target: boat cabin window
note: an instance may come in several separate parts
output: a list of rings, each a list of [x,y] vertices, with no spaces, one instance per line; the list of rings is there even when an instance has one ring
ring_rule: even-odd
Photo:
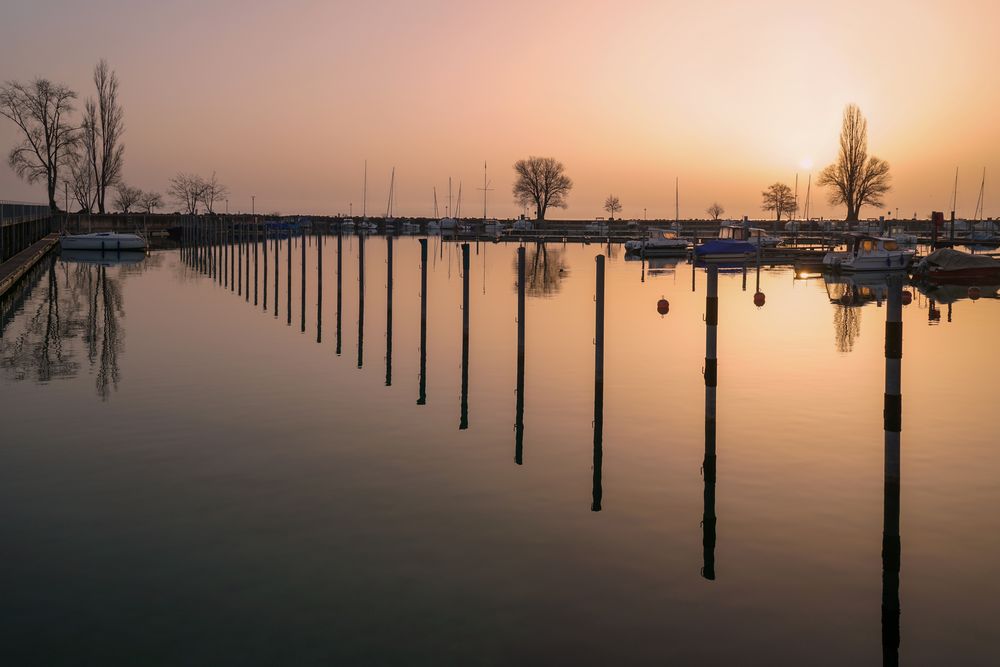
[[[870,239],[863,239],[860,244],[860,250],[863,252],[871,252],[875,250],[875,242]]]
[[[898,249],[898,243],[894,240],[888,240],[884,242],[884,246],[885,250],[890,251],[894,251]]]

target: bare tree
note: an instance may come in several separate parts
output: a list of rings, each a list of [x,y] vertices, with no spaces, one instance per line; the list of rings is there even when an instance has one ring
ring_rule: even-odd
[[[142,201],[143,193],[141,189],[129,186],[124,182],[119,180],[115,187],[116,193],[114,204],[117,209],[126,214],[130,212],[132,208],[138,205]]]
[[[540,221],[545,219],[548,207],[567,208],[566,198],[573,185],[571,179],[564,174],[564,165],[553,158],[542,158],[532,156],[525,160],[518,160],[514,166],[517,178],[512,190],[515,200],[521,206],[535,205],[536,219]]]
[[[120,142],[124,130],[123,111],[118,99],[118,81],[116,73],[109,68],[106,60],[102,58],[95,67],[93,77],[97,93],[97,100],[87,99],[85,125],[88,118],[94,127],[91,132],[84,131],[84,136],[91,144],[88,150],[92,160],[96,180],[97,206],[100,213],[106,213],[105,201],[107,189],[120,181],[123,164],[124,145]]]
[[[138,204],[147,214],[152,214],[156,208],[162,207],[163,203],[161,194],[157,192],[145,192],[144,190]]]
[[[614,195],[609,195],[605,201],[604,206],[604,210],[610,214],[610,218],[613,222],[615,213],[622,211],[622,206],[618,197]]]
[[[774,211],[776,215],[776,220],[780,222],[782,215],[786,213],[790,215],[794,213],[796,208],[795,199],[792,190],[788,185],[781,183],[774,183],[762,192],[762,209],[766,211]]]
[[[717,222],[720,218],[725,212],[725,210],[723,206],[716,202],[715,202],[707,208],[706,211],[710,216],[712,220]]]
[[[193,215],[197,213],[198,204],[202,202],[206,185],[205,181],[200,176],[183,173],[179,173],[170,179],[167,194],[180,205],[185,213]]]
[[[847,205],[847,222],[858,221],[861,207],[867,205],[878,207],[883,206],[883,197],[891,188],[888,162],[877,157],[867,155],[867,121],[856,104],[850,104],[844,109],[840,142],[840,148],[837,161],[823,169],[817,181],[818,185],[832,187],[828,201],[833,205]]]
[[[211,179],[203,181],[204,187],[201,197],[201,201],[204,205],[208,213],[214,213],[214,202],[223,200],[228,196],[229,192],[228,187],[219,182],[215,172],[213,172]]]
[[[59,178],[59,169],[68,161],[78,134],[67,117],[74,110],[73,101],[77,96],[75,92],[61,84],[56,84],[44,79],[36,79],[27,84],[9,81],[0,88],[0,113],[15,123],[23,135],[21,142],[12,149],[8,156],[8,163],[18,176],[31,183],[45,179],[50,208],[54,211],[58,210],[55,196]]]
[[[70,152],[70,156],[67,162],[68,173],[64,172],[63,181],[67,184],[80,211],[91,214],[96,200],[96,185],[91,163],[83,149],[85,142],[81,142],[80,146]]]

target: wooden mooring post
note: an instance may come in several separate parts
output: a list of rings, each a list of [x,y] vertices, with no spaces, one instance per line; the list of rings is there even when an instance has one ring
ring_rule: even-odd
[[[702,470],[704,478],[704,500],[702,524],[703,532],[703,563],[701,574],[705,579],[715,580],[716,514],[715,509],[716,469],[716,418],[717,372],[718,298],[718,267],[711,264],[708,268],[705,323],[706,321],[706,350],[704,376],[705,386],[705,449]]]
[[[885,338],[884,449],[884,485],[882,559],[882,599],[881,612],[883,665],[898,665],[898,652],[900,640],[900,611],[899,584],[901,560],[900,518],[901,422],[901,370],[903,325],[902,320],[902,304],[903,276],[891,275],[888,279]]]
[[[420,348],[419,381],[417,405],[426,405],[426,358],[427,326],[427,270],[428,250],[426,237],[419,239],[421,259],[420,300]]]
[[[460,421],[459,430],[466,430],[468,426],[468,397],[469,363],[470,308],[470,247],[469,243],[461,244],[462,255],[463,305],[462,353],[461,380]]]
[[[605,309],[605,255],[596,255],[595,316],[595,339],[594,408],[593,431],[593,474],[591,511],[601,512],[603,495],[602,480],[603,448],[603,409],[604,387],[604,331]]]
[[[517,305],[517,351],[515,433],[515,462],[518,466],[523,464],[524,407],[525,338],[525,302],[526,252],[524,246],[518,246],[517,251],[517,277],[518,290]]]

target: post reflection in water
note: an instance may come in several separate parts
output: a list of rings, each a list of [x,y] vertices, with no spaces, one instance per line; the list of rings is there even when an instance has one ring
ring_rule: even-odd
[[[260,227],[255,218],[254,223],[254,238],[253,242],[254,260],[254,305],[258,306],[258,256],[260,240]]]
[[[518,466],[523,464],[524,404],[525,339],[525,248],[522,246],[517,249],[517,265],[518,269],[517,278],[518,291],[517,304],[517,373],[515,431],[515,462]]]
[[[417,405],[426,405],[426,346],[427,338],[426,334],[427,324],[427,268],[428,250],[426,237],[419,239],[421,259],[420,314],[420,351],[419,374],[419,385]]]
[[[318,279],[317,294],[317,323],[316,327],[317,335],[316,342],[320,343],[322,339],[322,304],[323,282],[323,242],[324,238],[317,228],[316,238],[317,254],[317,275]]]
[[[391,386],[392,380],[392,321],[393,299],[393,239],[391,235],[386,235],[387,271],[387,275],[386,288],[387,292],[386,325],[385,386]]]
[[[287,232],[287,247],[286,256],[287,260],[286,264],[287,284],[286,313],[287,311],[286,324],[290,327],[292,320],[292,262],[293,236],[290,228]]]
[[[596,255],[596,289],[595,296],[596,300],[595,349],[595,380],[594,403],[593,438],[593,481],[591,510],[595,512],[601,511],[602,505],[603,421],[604,355],[604,309],[605,275],[605,255]]]
[[[361,234],[358,238],[358,302],[359,306],[358,317],[357,361],[357,366],[359,369],[363,367],[364,323],[365,270],[365,235]]]
[[[279,280],[280,266],[280,233],[278,229],[275,229],[274,246],[274,318],[278,317],[279,301],[279,288],[280,284]]]
[[[337,241],[337,270],[336,319],[335,331],[336,337],[335,353],[339,356],[342,350],[342,246],[342,231],[338,226]]]
[[[300,331],[304,333],[306,328],[306,267],[307,263],[306,254],[306,245],[307,236],[305,231],[303,230],[300,240],[301,246],[301,314]]]
[[[247,226],[245,221],[242,225],[242,234],[243,244],[245,251],[245,260],[244,264],[245,274],[245,282],[244,299],[247,304],[250,300],[250,247],[252,239],[250,234],[251,230]]]
[[[901,547],[899,523],[900,507],[901,384],[902,332],[902,296],[903,276],[893,275],[887,280],[889,285],[886,314],[885,346],[884,443],[884,490],[882,560],[882,602],[881,609],[883,665],[897,665],[900,640],[900,619],[899,578],[901,555]]]
[[[715,510],[716,464],[716,401],[717,379],[718,291],[718,267],[710,264],[707,268],[706,327],[706,350],[704,376],[705,384],[705,450],[702,470],[704,478],[704,504],[702,524],[703,532],[703,565],[701,573],[705,579],[715,580],[716,515]]]
[[[463,310],[462,351],[460,421],[459,429],[464,430],[468,428],[468,390],[469,368],[469,336],[470,322],[469,318],[470,298],[470,247],[468,243],[462,243]]]
[[[262,310],[267,312],[268,308],[267,304],[268,284],[268,245],[267,228],[265,223],[263,231],[263,238],[261,246],[263,266],[262,287]]]

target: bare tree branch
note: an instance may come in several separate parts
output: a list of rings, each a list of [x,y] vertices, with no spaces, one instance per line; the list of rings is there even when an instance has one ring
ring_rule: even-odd
[[[845,205],[847,209],[846,221],[858,221],[861,208],[866,205],[878,207],[883,206],[883,196],[891,190],[891,179],[888,161],[867,154],[867,122],[857,105],[849,104],[844,111],[840,141],[840,151],[836,162],[823,169],[817,181],[818,185],[831,188],[828,201],[833,205]]]
[[[514,166],[517,178],[513,187],[514,200],[521,206],[535,205],[537,220],[544,220],[548,207],[567,208],[566,198],[573,185],[571,179],[565,175],[563,164],[552,158],[541,158],[532,156],[525,160],[518,160]]]

